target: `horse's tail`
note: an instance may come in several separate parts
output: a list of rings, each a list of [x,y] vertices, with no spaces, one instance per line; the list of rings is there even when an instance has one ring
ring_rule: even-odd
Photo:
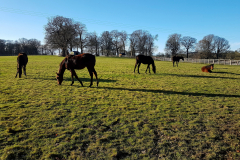
[[[153,61],[152,65],[152,69],[155,74],[156,72],[156,67],[154,61]]]

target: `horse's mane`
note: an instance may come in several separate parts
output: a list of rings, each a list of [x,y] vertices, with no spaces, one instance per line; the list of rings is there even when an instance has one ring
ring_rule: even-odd
[[[62,61],[61,63],[60,61],[59,69],[58,73],[60,74],[61,72],[63,75],[63,71],[64,72],[66,68],[65,67],[65,59],[66,59],[65,57]]]

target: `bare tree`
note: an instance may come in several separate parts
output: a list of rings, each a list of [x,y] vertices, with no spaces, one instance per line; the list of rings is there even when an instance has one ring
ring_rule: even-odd
[[[110,53],[112,50],[113,41],[112,43],[112,37],[109,31],[105,31],[101,34],[101,38],[100,42],[102,43],[100,43],[101,45],[103,55],[105,52],[107,56],[111,54]]]
[[[112,43],[115,49],[115,55],[117,53],[118,56],[119,54],[119,48],[121,47],[120,42],[121,41],[120,36],[120,32],[116,31],[118,30],[114,30],[110,32],[112,39]]]
[[[180,44],[181,34],[174,33],[176,34],[173,34],[169,36],[165,46],[165,51],[167,52],[171,52],[172,56],[176,55],[180,49]]]
[[[147,41],[145,47],[146,45],[147,55],[152,56],[152,52],[156,49],[156,46],[154,46],[154,41],[157,40],[158,36],[159,35],[154,35],[148,34],[147,37]]]
[[[156,47],[155,45],[154,47],[154,41],[157,40],[158,36],[159,35],[152,35],[147,31],[139,30],[135,30],[130,36],[129,41],[130,39],[130,44],[131,56],[135,56],[135,53],[138,52],[138,53],[151,56],[152,54],[152,53]]]
[[[25,38],[20,38],[18,41],[18,42],[20,46],[21,52],[24,52],[28,54],[27,52],[28,44],[28,40]]]
[[[216,36],[212,35],[214,34],[210,34],[206,36],[203,39],[198,42],[197,47],[198,53],[199,51],[202,55],[201,59],[202,58],[215,58],[214,52],[216,54],[216,58],[219,58],[219,54],[224,52],[228,51],[230,47],[229,43],[226,39]]]
[[[0,39],[0,55],[5,55],[5,46],[6,40]]]
[[[50,55],[54,55],[54,51],[58,49],[58,48],[55,47],[48,44],[46,44],[44,45],[41,46],[42,52],[42,54]]]
[[[120,41],[121,49],[125,54],[126,50],[126,45],[128,37],[127,32],[126,31],[122,31],[121,33],[120,31]]]
[[[129,41],[130,39],[130,44],[131,56],[136,56],[136,52],[137,48],[136,49],[138,38],[137,40],[137,36],[136,32],[133,32],[130,36]]]
[[[72,43],[76,36],[76,25],[75,25],[73,20],[69,18],[66,18],[61,16],[57,16],[49,19],[47,24],[45,27],[45,39],[47,44],[58,46],[58,48],[61,48],[62,52],[62,56],[66,56],[68,54],[67,49],[72,47],[69,47]]]
[[[35,55],[38,54],[38,50],[41,45],[41,42],[39,40],[35,39],[29,39],[28,42],[28,50],[29,54]]]
[[[225,52],[227,52],[228,51],[230,47],[229,42],[224,38],[220,38],[222,37],[215,36],[214,39],[214,49],[218,60],[219,56],[219,54]]]
[[[142,54],[147,55],[147,51],[145,46],[147,42],[148,36],[148,32],[146,31],[140,30],[136,30],[138,31],[134,31],[137,37],[137,49],[140,54]]]
[[[95,32],[91,33],[89,33],[88,36],[88,41],[87,46],[88,50],[92,53],[93,52],[95,52],[96,56],[99,56],[100,39],[97,35],[97,33]]]
[[[5,44],[5,51],[10,55],[14,55],[14,41],[11,40],[7,40]]]
[[[186,36],[180,39],[181,45],[185,47],[187,53],[187,57],[188,59],[188,54],[189,50],[194,49],[196,44],[197,39],[196,41],[196,39],[189,36]]]
[[[78,48],[79,46],[82,54],[84,49],[87,45],[88,40],[88,35],[86,25],[79,22],[77,23],[76,24],[77,36],[75,40],[75,46],[77,49],[78,52]]]

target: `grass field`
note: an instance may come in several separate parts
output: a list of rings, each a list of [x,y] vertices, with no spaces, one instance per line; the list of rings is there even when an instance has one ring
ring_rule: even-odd
[[[96,80],[94,79],[93,87],[89,89],[90,79],[87,69],[77,71],[78,77],[83,81],[84,87],[77,81],[71,86],[70,72],[66,70],[62,85],[58,86],[55,77],[63,57],[49,56],[29,56],[29,62],[27,66],[27,78],[23,75],[21,79],[15,78],[17,62],[17,57],[0,57],[0,159],[4,160],[17,159],[31,160],[40,159],[48,160],[87,159],[240,159],[240,66],[215,65],[213,73],[201,73],[201,67],[205,64],[180,63],[178,67],[172,67],[172,62],[156,61],[157,74],[145,74],[146,65],[141,65],[140,70],[141,74],[133,74],[135,60],[126,58],[97,57],[95,68],[99,77],[99,87],[96,87]]]

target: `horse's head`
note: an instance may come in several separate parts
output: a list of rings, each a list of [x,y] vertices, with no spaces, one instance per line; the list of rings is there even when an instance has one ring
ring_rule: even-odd
[[[214,64],[209,65],[211,66],[211,70],[215,69],[214,68]]]
[[[58,85],[62,85],[61,84],[63,80],[63,74],[55,73],[58,75],[56,77]]]
[[[184,57],[182,57],[181,58],[184,62]]]
[[[153,72],[156,73],[156,67],[153,63],[152,68]]]

